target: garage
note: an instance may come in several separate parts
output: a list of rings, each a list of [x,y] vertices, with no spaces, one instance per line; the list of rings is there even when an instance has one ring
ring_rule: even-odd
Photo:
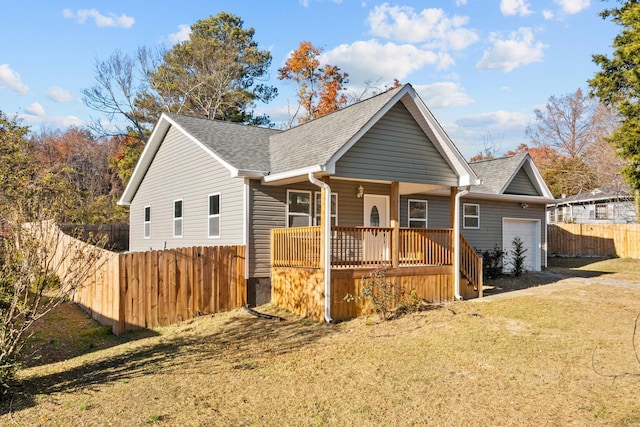
[[[541,228],[540,220],[532,219],[510,218],[503,218],[503,249],[506,251],[504,267],[504,271],[508,272],[512,270],[512,265],[510,261],[513,248],[513,240],[519,236],[527,250],[525,254],[524,266],[526,271],[541,271],[541,266],[540,253],[541,243],[540,239],[541,233]]]

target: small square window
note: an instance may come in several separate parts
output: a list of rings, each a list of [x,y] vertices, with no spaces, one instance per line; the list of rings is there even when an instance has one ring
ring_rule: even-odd
[[[463,206],[463,227],[467,229],[479,229],[479,221],[480,217],[479,212],[479,204],[469,204],[465,203]]]
[[[409,199],[408,202],[408,226],[411,228],[427,228],[427,201],[423,200],[413,200]]]

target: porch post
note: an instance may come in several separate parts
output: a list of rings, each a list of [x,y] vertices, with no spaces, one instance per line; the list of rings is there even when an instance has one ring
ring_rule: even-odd
[[[399,230],[400,226],[399,221],[400,193],[399,195],[399,182],[395,181],[391,183],[390,213],[390,224],[393,229],[392,232],[391,250],[392,268],[398,268],[399,263],[400,243],[400,237]]]
[[[451,187],[450,192],[450,228],[454,228],[455,224],[455,210],[456,206],[455,199],[458,192],[458,188],[456,187]]]

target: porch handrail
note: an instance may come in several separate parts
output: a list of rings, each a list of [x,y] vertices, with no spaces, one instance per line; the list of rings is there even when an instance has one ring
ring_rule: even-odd
[[[452,265],[452,249],[453,229],[447,229],[401,228],[400,232],[399,265]]]
[[[460,239],[460,254],[461,258],[460,263],[460,269],[465,278],[478,290],[478,296],[482,297],[483,263],[483,259],[461,234]]]
[[[277,267],[291,267],[320,268],[320,259],[321,227],[317,226],[310,227],[275,228],[271,230],[272,243],[271,248],[271,256],[272,266]]]
[[[331,261],[333,267],[353,268],[378,266],[384,264],[391,264],[392,248],[392,238],[393,228],[379,227],[353,227],[333,226],[331,236]]]

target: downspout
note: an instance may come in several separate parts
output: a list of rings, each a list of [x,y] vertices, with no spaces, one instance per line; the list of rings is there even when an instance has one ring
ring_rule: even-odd
[[[324,236],[324,263],[323,267],[324,271],[324,289],[325,301],[324,318],[327,323],[332,323],[333,321],[330,314],[331,302],[331,254],[330,250],[331,226],[331,189],[328,184],[314,177],[312,172],[308,172],[309,181],[313,184],[324,189],[324,199],[322,203],[325,208],[324,211],[325,215],[322,219],[323,228],[322,232]]]
[[[463,298],[460,294],[460,199],[469,193],[469,189],[458,192],[455,197],[454,208],[454,234],[453,238],[454,244],[454,296],[456,300],[462,300]]]

